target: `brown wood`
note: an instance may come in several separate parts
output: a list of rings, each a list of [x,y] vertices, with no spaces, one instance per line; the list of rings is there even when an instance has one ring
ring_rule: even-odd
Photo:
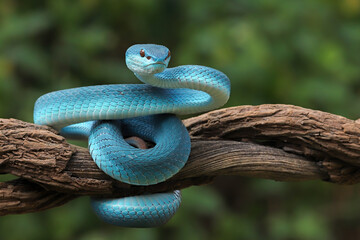
[[[0,119],[0,173],[17,175],[19,179],[0,184],[0,215],[15,213],[35,212],[60,205],[80,195],[90,195],[119,197],[146,193],[168,191],[211,182],[218,175],[236,175],[271,179],[282,181],[312,180],[317,179],[342,184],[354,184],[359,182],[360,178],[359,166],[360,162],[360,126],[358,122],[336,115],[289,105],[261,105],[259,106],[242,106],[222,109],[184,120],[192,139],[192,151],[188,162],[182,170],[172,178],[162,183],[151,186],[134,186],[116,181],[104,174],[93,162],[87,149],[70,144],[54,130],[46,126],[40,126],[14,119]]]

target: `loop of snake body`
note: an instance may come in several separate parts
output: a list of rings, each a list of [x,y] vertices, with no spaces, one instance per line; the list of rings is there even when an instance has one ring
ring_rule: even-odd
[[[138,44],[130,47],[126,52],[125,57],[127,66],[143,84],[119,84],[92,86],[56,91],[43,95],[36,101],[34,109],[34,123],[51,126],[59,130],[62,135],[72,137],[89,137],[89,150],[92,157],[100,169],[113,178],[126,183],[137,185],[150,185],[164,181],[178,172],[185,164],[189,156],[191,147],[190,138],[185,127],[176,115],[202,112],[217,108],[226,103],[230,94],[230,81],[226,75],[219,71],[212,68],[195,65],[187,65],[171,68],[167,68],[170,58],[170,50],[164,46],[152,44]],[[92,206],[98,216],[106,222],[116,225],[130,227],[154,227],[166,223],[174,214],[180,204],[180,190],[168,193],[160,193],[116,199],[92,198]],[[124,140],[125,136],[137,136],[154,143],[155,147],[148,149],[140,149],[133,146]]]

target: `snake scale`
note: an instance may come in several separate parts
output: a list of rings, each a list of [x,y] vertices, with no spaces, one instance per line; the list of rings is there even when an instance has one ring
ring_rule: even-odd
[[[35,124],[48,125],[59,130],[62,135],[70,137],[87,137],[91,155],[98,167],[111,177],[120,181],[136,185],[150,185],[164,181],[178,172],[185,164],[189,156],[191,147],[189,134],[181,121],[176,115],[202,112],[217,108],[226,103],[230,94],[230,82],[227,76],[219,71],[205,66],[189,65],[167,68],[171,55],[169,49],[164,46],[152,44],[137,44],[130,47],[126,52],[125,57],[127,66],[143,84],[115,84],[83,87],[56,91],[43,95],[36,101],[34,109],[34,120]],[[181,197],[180,191],[127,197],[118,199],[92,198],[92,206],[98,216],[106,222],[116,225],[130,227],[154,227],[166,223],[174,214],[180,205]],[[127,136],[137,136],[156,144],[151,149],[140,149],[133,146],[123,139]]]

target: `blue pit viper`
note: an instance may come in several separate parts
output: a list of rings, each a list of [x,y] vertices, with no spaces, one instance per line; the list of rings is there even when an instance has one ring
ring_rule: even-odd
[[[116,84],[82,87],[52,92],[42,96],[36,101],[34,109],[34,120],[35,124],[48,125],[59,130],[62,135],[70,137],[86,137],[91,155],[98,167],[108,175],[117,180],[134,185],[150,185],[162,182],[176,174],[185,164],[189,156],[191,147],[190,138],[186,129],[176,114],[190,114],[202,112],[217,108],[226,103],[230,94],[230,81],[224,73],[209,67],[194,65],[187,65],[171,68],[167,68],[171,55],[168,47],[152,44],[138,44],[130,47],[126,52],[125,57],[127,66],[143,84]],[[172,192],[127,197],[116,199],[92,198],[91,203],[96,214],[106,222],[119,226],[130,227],[154,227],[166,223],[174,214],[180,205],[181,197],[180,191],[176,190]],[[138,136],[148,141],[155,143],[155,147],[148,149],[140,149],[133,146],[124,140],[124,136]]]

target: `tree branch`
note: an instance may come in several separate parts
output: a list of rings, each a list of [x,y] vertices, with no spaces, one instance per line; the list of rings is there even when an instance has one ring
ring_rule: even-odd
[[[360,123],[336,115],[289,105],[262,105],[260,106],[241,106],[214,111],[192,118],[183,120],[192,138],[192,149],[190,157],[184,168],[172,178],[162,183],[150,186],[134,186],[116,181],[104,174],[92,160],[87,149],[70,144],[54,130],[46,126],[40,126],[14,119],[0,119],[0,173],[9,173],[22,178],[6,183],[0,183],[0,215],[38,211],[60,205],[79,195],[90,195],[119,197],[147,193],[167,191],[211,182],[214,177],[222,175],[236,175],[272,179],[280,181],[310,180],[317,179],[342,184],[354,184],[360,181],[360,166]]]

